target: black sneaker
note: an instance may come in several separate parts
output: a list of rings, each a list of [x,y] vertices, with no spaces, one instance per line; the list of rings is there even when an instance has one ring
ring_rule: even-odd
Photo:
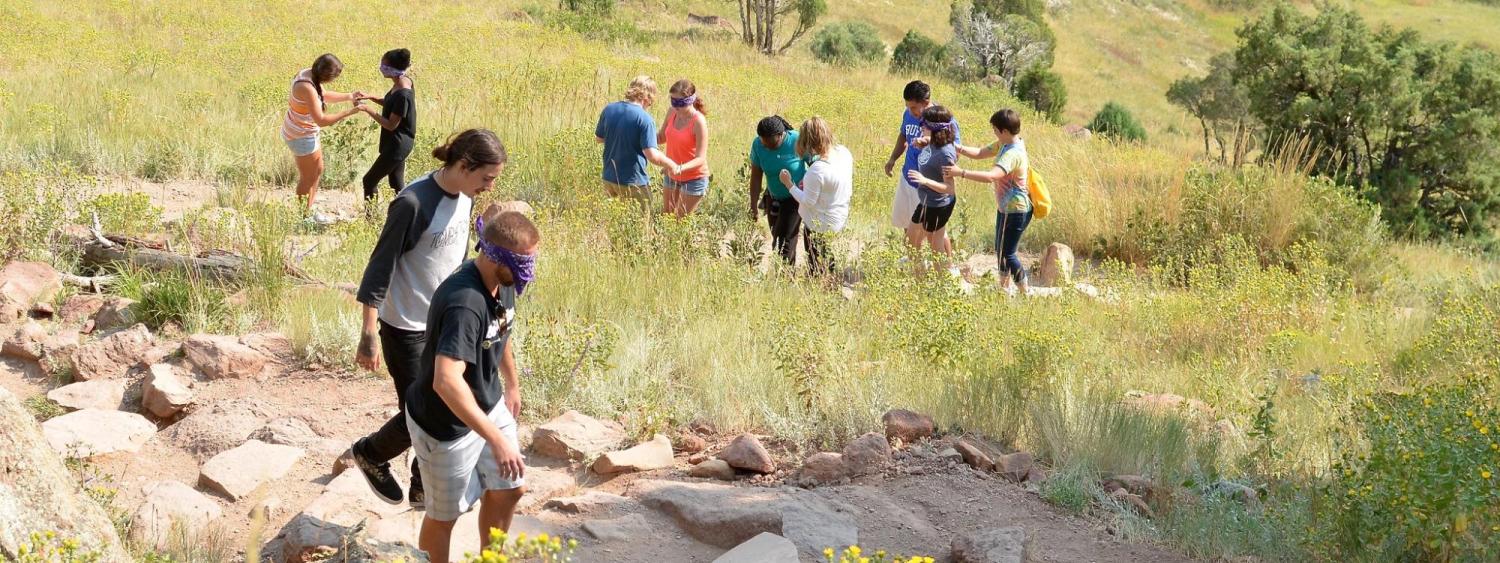
[[[379,498],[388,504],[397,505],[401,503],[403,499],[401,488],[391,471],[388,463],[375,464],[359,453],[358,442],[350,449],[349,453],[372,491]]]
[[[423,485],[418,471],[414,461],[412,470],[410,487],[407,495],[409,506],[415,510],[425,510],[425,498]]]

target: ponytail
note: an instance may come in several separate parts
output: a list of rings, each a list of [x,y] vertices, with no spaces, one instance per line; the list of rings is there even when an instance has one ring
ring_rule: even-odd
[[[453,136],[443,145],[437,147],[432,151],[432,156],[443,163],[445,168],[462,163],[464,170],[471,171],[484,166],[503,164],[507,162],[508,156],[504,145],[493,132],[485,129],[469,129]]]

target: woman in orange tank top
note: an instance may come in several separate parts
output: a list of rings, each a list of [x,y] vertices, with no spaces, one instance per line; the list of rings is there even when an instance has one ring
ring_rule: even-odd
[[[706,110],[703,98],[697,93],[695,85],[689,80],[684,79],[676,82],[670,89],[672,109],[658,133],[657,143],[666,146],[667,157],[680,165],[664,174],[663,185],[663,214],[675,214],[679,219],[692,213],[706,193],[710,177],[707,162],[707,139]]]
[[[341,61],[333,54],[323,54],[316,59],[311,68],[299,72],[292,82],[287,111],[281,129],[282,137],[293,154],[299,175],[296,191],[297,196],[304,200],[311,219],[317,223],[331,222],[319,214],[311,213],[319,181],[324,168],[324,163],[319,138],[322,127],[330,126],[358,112],[359,99],[365,95],[361,92],[345,93],[325,90],[322,85],[339,77],[343,69]],[[336,114],[325,113],[328,102],[351,102],[356,106]]]

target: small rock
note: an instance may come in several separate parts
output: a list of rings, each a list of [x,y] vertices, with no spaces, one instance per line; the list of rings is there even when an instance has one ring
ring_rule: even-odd
[[[122,380],[96,380],[75,383],[54,389],[47,393],[47,398],[71,410],[93,409],[106,410],[119,410],[126,390],[126,382]]]
[[[533,436],[532,451],[540,455],[557,459],[577,461],[598,455],[618,447],[625,439],[625,432],[616,424],[602,422],[575,411],[569,410],[537,428]]]
[[[700,464],[709,459],[709,455],[703,452],[699,452],[692,455],[687,459],[688,463],[692,465],[696,465]]]
[[[191,381],[178,377],[172,366],[160,363],[151,365],[147,375],[142,384],[142,405],[148,412],[161,419],[171,419],[194,402],[194,392],[190,389]]]
[[[592,467],[594,472],[602,475],[653,470],[673,466],[674,460],[671,441],[665,435],[657,434],[653,439],[625,450],[607,453],[599,457]]]
[[[284,502],[277,496],[268,496],[254,505],[246,515],[252,519],[256,517],[256,513],[258,510],[263,518],[272,519],[278,516],[284,508]]]
[[[726,461],[719,459],[710,459],[698,464],[691,469],[689,474],[693,477],[714,479],[728,481],[734,480],[736,476],[735,469]]]
[[[621,517],[608,520],[591,520],[583,523],[581,527],[584,531],[600,541],[609,542],[616,542],[648,539],[654,532],[645,517],[640,514],[631,514]]]
[[[703,438],[694,434],[683,433],[678,435],[677,444],[677,450],[689,454],[695,454],[704,451],[707,447],[707,441]]]
[[[69,328],[64,328],[46,338],[42,343],[42,356],[39,361],[41,368],[52,373],[63,371],[71,371],[71,358],[80,344],[80,333],[76,330]]]
[[[80,323],[95,317],[105,302],[105,296],[98,294],[76,294],[66,299],[58,316],[63,322],[72,323]]]
[[[62,287],[61,275],[48,264],[39,262],[24,262],[16,261],[5,265],[0,271],[0,325],[23,316],[34,303],[50,300]]]
[[[989,472],[994,470],[994,461],[977,445],[966,438],[960,440],[955,446],[955,448],[962,458],[964,462],[974,468],[983,472]]]
[[[1255,505],[1259,504],[1259,494],[1255,489],[1245,485],[1226,480],[1222,480],[1217,482],[1210,488],[1210,492],[1225,497],[1230,498],[1244,504],[1251,505]]]
[[[843,451],[843,461],[851,476],[867,475],[881,471],[891,460],[891,448],[885,436],[878,433],[870,432],[852,441],[846,445]]]
[[[1031,540],[1025,529],[1020,527],[1005,528],[985,530],[971,534],[961,535],[952,541],[952,558],[955,563],[1029,563],[1031,555]]]
[[[1124,489],[1117,489],[1110,493],[1111,497],[1121,502],[1141,515],[1149,519],[1154,519],[1155,515],[1153,510],[1140,495],[1133,494]]]
[[[1035,461],[1032,455],[1026,452],[1017,452],[1011,454],[1003,455],[995,460],[995,471],[1009,481],[1018,483],[1024,481],[1035,465]]]
[[[775,462],[768,452],[757,438],[750,434],[742,434],[734,439],[717,457],[727,463],[731,467],[759,473],[771,473],[775,471]]]
[[[266,356],[252,348],[243,344],[236,338],[229,336],[198,334],[190,337],[181,345],[189,362],[210,379],[239,378],[254,377],[262,373],[268,360]]]
[[[964,457],[956,448],[950,447],[939,451],[936,455],[941,459],[945,459],[960,462],[964,462]]]
[[[135,316],[131,309],[136,302],[128,298],[113,296],[105,299],[93,317],[95,330],[109,330],[127,327],[135,324]]]
[[[631,501],[627,497],[591,490],[580,495],[553,499],[546,501],[543,508],[574,514],[592,511],[603,507]]]
[[[196,455],[201,460],[243,444],[251,434],[263,427],[276,414],[269,404],[256,399],[226,399],[212,402],[196,407],[191,413],[166,429],[163,436],[173,445]]]
[[[1040,483],[1046,480],[1046,476],[1044,471],[1038,467],[1033,466],[1028,472],[1025,479],[1026,483]]]
[[[842,454],[826,452],[820,452],[809,456],[804,462],[795,480],[799,484],[806,486],[814,486],[835,484],[848,477],[849,473]]]
[[[715,559],[712,563],[795,563],[799,562],[797,546],[789,540],[781,536],[768,532],[762,532]]]
[[[132,523],[131,532],[135,539],[160,548],[164,547],[172,539],[174,532],[192,537],[210,522],[219,518],[222,514],[221,508],[215,501],[187,485],[174,481],[155,481],[144,486],[145,500],[137,509]]]
[[[1040,286],[1045,287],[1064,287],[1070,285],[1074,266],[1074,257],[1071,247],[1057,241],[1048,246],[1044,254],[1038,274]]]
[[[891,440],[900,440],[905,443],[913,443],[933,435],[935,427],[933,419],[929,416],[905,409],[894,409],[885,413],[882,418],[885,428],[885,436]]]
[[[55,310],[52,304],[45,302],[41,302],[33,305],[28,312],[28,316],[33,319],[45,320],[49,320],[53,318],[55,314]]]
[[[295,417],[282,417],[271,420],[250,435],[250,439],[254,439],[273,444],[284,445],[307,449],[320,445],[323,440],[303,419]]]
[[[1145,477],[1134,475],[1117,475],[1104,480],[1101,484],[1101,489],[1108,493],[1112,493],[1118,490],[1124,490],[1131,494],[1137,495],[1153,505],[1164,504],[1170,500],[1170,492],[1165,488],[1158,485]]]
[[[44,435],[54,450],[65,457],[74,458],[86,458],[116,452],[136,452],[157,432],[157,427],[141,415],[113,410],[85,409],[46,420],[42,425]]]
[[[0,347],[0,355],[16,358],[27,361],[39,361],[43,354],[43,343],[49,336],[47,330],[39,323],[33,320],[28,320],[17,329]]]
[[[204,464],[200,473],[200,482],[203,486],[237,501],[244,498],[265,482],[284,477],[304,454],[302,449],[289,446],[270,444],[256,440],[251,440],[242,445],[216,455]]]
[[[701,436],[711,436],[717,434],[717,427],[711,422],[704,419],[696,419],[689,423],[689,430],[693,431]]]
[[[113,333],[96,342],[86,346],[81,345],[71,354],[77,380],[89,380],[121,377],[142,361],[143,354],[151,345],[153,341],[152,335],[145,325],[137,324],[130,328]]]

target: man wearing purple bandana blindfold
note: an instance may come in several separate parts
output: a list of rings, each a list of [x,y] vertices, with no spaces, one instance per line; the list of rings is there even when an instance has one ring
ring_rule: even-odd
[[[516,321],[515,302],[533,276],[540,236],[533,222],[515,211],[502,211],[477,221],[480,253],[441,283],[434,293],[428,317],[422,369],[407,391],[407,425],[426,489],[425,514],[419,537],[419,546],[434,561],[448,561],[453,527],[459,517],[479,503],[480,528],[508,531],[515,508],[523,493],[525,467],[517,437],[517,415],[522,403],[510,336]]]

